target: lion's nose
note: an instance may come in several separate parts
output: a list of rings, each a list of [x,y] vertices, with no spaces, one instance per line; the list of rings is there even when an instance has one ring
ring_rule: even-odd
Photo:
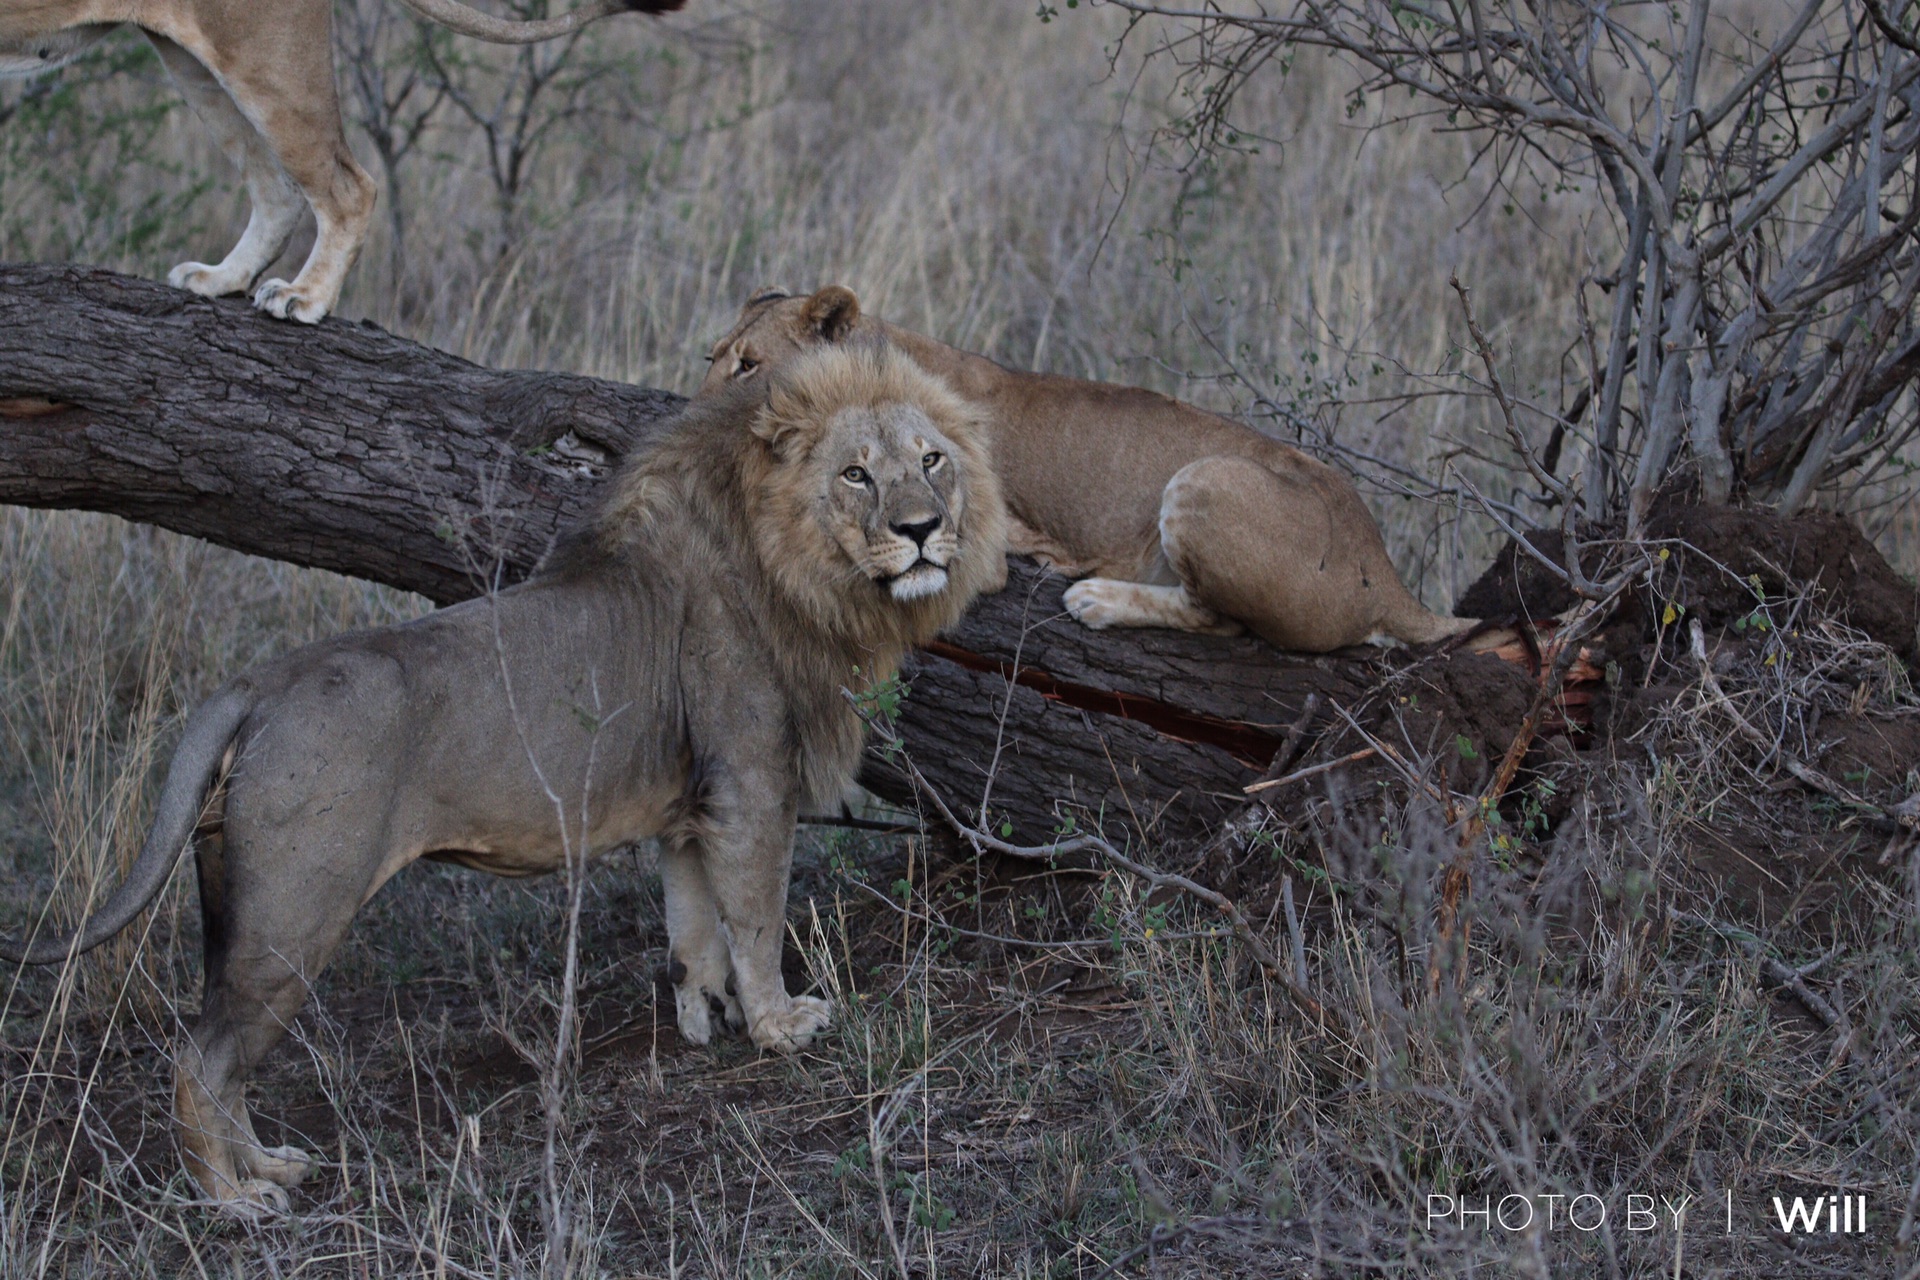
[[[941,521],[937,514],[918,521],[898,521],[890,523],[889,528],[897,534],[911,539],[916,545],[923,545],[928,537],[939,528]]]

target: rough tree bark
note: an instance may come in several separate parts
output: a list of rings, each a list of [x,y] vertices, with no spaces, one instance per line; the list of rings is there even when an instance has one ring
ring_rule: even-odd
[[[670,420],[682,399],[669,393],[569,375],[488,370],[364,325],[331,320],[314,329],[267,319],[240,301],[210,302],[154,282],[74,267],[0,265],[0,503],[99,510],[205,538],[231,548],[375,580],[448,604],[526,575],[562,526],[584,508],[601,479]],[[1256,641],[1157,632],[1093,633],[1063,618],[1060,580],[1020,561],[1007,591],[981,603],[953,633],[911,661],[899,726],[913,760],[958,807],[1010,823],[1021,837],[1044,840],[1067,805],[1081,824],[1190,838],[1238,805],[1241,787],[1265,771],[1309,694],[1352,708],[1389,673],[1374,655],[1288,656]],[[912,800],[900,774],[876,758],[863,780],[889,798]]]

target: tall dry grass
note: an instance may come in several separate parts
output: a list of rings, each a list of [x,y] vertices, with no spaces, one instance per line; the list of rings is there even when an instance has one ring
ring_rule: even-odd
[[[760,1060],[736,1046],[668,1061],[645,1026],[659,907],[643,862],[596,877],[586,912],[588,1051],[574,1095],[575,1275],[1086,1275],[1160,1227],[1174,1274],[1561,1274],[1571,1265],[1624,1276],[1678,1267],[1671,1238],[1481,1240],[1409,1234],[1410,1196],[1494,1171],[1517,1186],[1609,1192],[1687,1176],[1687,1146],[1766,1151],[1807,1119],[1776,1099],[1820,1062],[1802,1029],[1768,1021],[1727,947],[1651,941],[1643,906],[1673,858],[1671,832],[1717,802],[1695,777],[1628,761],[1579,809],[1539,891],[1518,868],[1489,886],[1478,983],[1455,1000],[1407,1007],[1394,994],[1440,851],[1430,814],[1311,850],[1275,845],[1322,922],[1308,955],[1314,981],[1367,1015],[1369,1074],[1299,1030],[1200,921],[1118,885],[1105,909],[1117,946],[1068,945],[1088,932],[1065,896],[1034,891],[996,921],[940,895],[923,857],[878,840],[817,841],[802,854],[802,889],[824,904],[804,947],[817,978],[840,995],[845,1029],[803,1063]],[[846,283],[877,313],[1011,363],[1143,384],[1232,411],[1257,387],[1343,446],[1448,486],[1459,473],[1501,499],[1504,451],[1483,401],[1416,394],[1459,365],[1463,327],[1445,281],[1457,270],[1521,389],[1551,399],[1560,385],[1581,275],[1610,256],[1583,192],[1507,204],[1469,164],[1475,140],[1396,121],[1392,102],[1348,114],[1338,65],[1306,60],[1261,86],[1262,151],[1187,174],[1145,144],[1170,111],[1168,68],[1114,51],[1117,15],[1081,8],[1042,24],[1030,0],[974,4],[807,0],[742,7],[696,1],[682,18],[603,24],[575,50],[569,104],[506,206],[479,126],[444,102],[390,175],[359,127],[349,132],[399,220],[381,217],[341,309],[488,364],[563,369],[690,390],[707,346],[756,286]],[[537,1041],[557,980],[557,891],[422,869],[372,903],[291,1044],[265,1071],[266,1122],[326,1145],[300,1221],[251,1230],[212,1224],[189,1204],[166,1142],[164,1044],[195,999],[192,894],[183,876],[134,938],[68,971],[8,975],[0,1148],[0,1275],[534,1273],[542,1264],[530,1160],[539,1120],[522,1064],[490,1057],[503,1037]],[[185,709],[246,665],[320,635],[415,614],[420,602],[94,516],[0,511],[0,924],[74,918],[137,849],[154,775]],[[138,44],[124,41],[47,89],[0,88],[0,255],[96,262],[146,274],[225,250],[245,213],[234,178]],[[1428,602],[1444,608],[1485,563],[1491,526],[1456,499],[1421,496],[1361,463],[1398,564]],[[1894,1194],[1896,1161],[1864,1128],[1909,1124],[1891,1104],[1861,1119],[1846,1093],[1822,1104],[1836,1140],[1782,1144],[1789,1173],[1857,1175]],[[963,935],[903,919],[884,947],[828,903],[865,904],[857,880],[908,884],[911,910],[1036,943],[985,975],[951,958]],[[516,92],[516,56],[452,43],[441,52],[479,107]],[[1912,967],[1897,948],[1855,968],[1897,1026]],[[1576,902],[1601,922],[1584,952],[1524,921]],[[390,21],[376,44],[391,95],[412,68],[411,26]],[[1068,990],[1112,993],[1093,1015]]]

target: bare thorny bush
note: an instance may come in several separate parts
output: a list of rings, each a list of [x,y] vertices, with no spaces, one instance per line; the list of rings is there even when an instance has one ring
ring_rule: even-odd
[[[1912,1019],[1912,902],[1889,883],[1861,883],[1873,906],[1820,942],[1787,911],[1778,925],[1738,925],[1688,864],[1684,829],[1728,799],[1728,770],[1752,793],[1769,791],[1778,765],[1728,729],[1722,699],[1792,742],[1814,706],[1910,717],[1919,710],[1895,655],[1826,616],[1808,591],[1754,599],[1749,649],[1719,656],[1711,681],[1682,641],[1657,665],[1681,687],[1643,732],[1605,761],[1552,752],[1498,812],[1482,806],[1493,760],[1472,763],[1388,720],[1374,733],[1339,715],[1312,752],[1334,760],[1360,740],[1395,763],[1384,775],[1315,774],[1307,795],[1250,811],[1231,831],[1245,868],[1238,900],[1159,867],[1182,857],[1071,830],[1043,847],[1014,847],[920,780],[929,824],[954,831],[974,857],[1055,864],[1089,858],[1098,887],[1092,920],[1042,927],[978,915],[978,901],[909,885],[894,909],[933,937],[1080,964],[1134,998],[1139,1030],[1115,1041],[1090,1133],[1091,1157],[1124,1166],[1139,1217],[1131,1245],[1105,1255],[1119,1275],[1161,1257],[1167,1274],[1420,1274],[1559,1275],[1575,1265],[1622,1278],[1706,1266],[1712,1274],[1777,1274],[1787,1257],[1758,1210],[1770,1188],[1848,1185],[1888,1206],[1874,1252],[1906,1246],[1914,1112],[1903,1038]],[[1460,1222],[1425,1223],[1430,1198],[1604,1201],[1612,1210],[1596,1230],[1473,1231]],[[1465,851],[1474,890],[1449,908],[1445,895]],[[1419,687],[1417,664],[1378,691],[1389,703]],[[1627,1196],[1645,1196],[1658,1225],[1626,1225]],[[1572,802],[1552,823],[1541,812],[1558,787]]]
[[[1129,36],[1179,64],[1190,109],[1161,133],[1196,174],[1227,153],[1272,142],[1246,89],[1313,53],[1332,53],[1360,73],[1348,112],[1381,98],[1439,130],[1473,135],[1490,200],[1524,211],[1530,196],[1594,187],[1605,216],[1588,228],[1589,285],[1606,299],[1594,315],[1583,298],[1569,355],[1577,370],[1557,403],[1533,397],[1523,403],[1552,460],[1576,459],[1587,516],[1642,528],[1657,491],[1677,467],[1690,466],[1706,502],[1743,498],[1795,511],[1818,495],[1855,506],[1906,476],[1920,413],[1908,388],[1920,358],[1911,312],[1920,276],[1914,153],[1920,145],[1920,42],[1908,0],[1753,5],[1585,0],[1313,0],[1186,5],[1106,0],[1136,18]]]

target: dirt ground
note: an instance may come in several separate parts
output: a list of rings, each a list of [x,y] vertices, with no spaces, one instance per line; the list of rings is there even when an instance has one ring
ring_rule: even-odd
[[[1660,527],[1667,558],[1594,645],[1592,698],[1540,740],[1494,816],[1454,933],[1435,923],[1457,837],[1423,786],[1470,797],[1531,707],[1533,677],[1492,657],[1401,655],[1384,664],[1378,695],[1396,708],[1410,777],[1370,760],[1246,815],[1229,839],[1144,853],[1232,900],[1323,1007],[1313,1016],[1189,895],[1127,876],[1091,856],[1047,866],[964,853],[948,834],[803,829],[794,889],[788,984],[831,993],[842,1013],[833,1036],[793,1059],[680,1041],[664,976],[658,883],[645,850],[614,855],[592,875],[582,916],[581,1038],[558,1140],[574,1221],[566,1272],[616,1276],[1278,1276],[1556,1274],[1759,1276],[1893,1273],[1910,1259],[1916,1037],[1913,837],[1884,813],[1920,787],[1920,709],[1910,684],[1915,595],[1844,521],[1675,516]],[[38,1234],[60,1274],[535,1274],[542,1266],[540,1065],[550,1050],[564,899],[557,883],[514,884],[422,865],[372,902],[292,1035],[257,1074],[261,1137],[318,1153],[294,1217],[252,1225],[215,1222],[190,1204],[165,1123],[175,1008],[192,1006],[196,914],[183,876],[133,960],[90,962],[77,987],[37,973],[18,982],[5,1012],[11,1230]],[[1430,1220],[1431,1195],[1599,1195],[1617,1227],[1508,1233]],[[1792,1236],[1772,1225],[1770,1197],[1843,1188],[1872,1200],[1873,1232]],[[1505,556],[1471,596],[1489,617],[1562,607],[1531,561]],[[1694,1228],[1626,1229],[1627,1196],[1694,1195]],[[1718,688],[1778,749],[1756,749],[1704,684],[1686,624],[1697,617]],[[1788,755],[1845,790],[1826,795],[1785,770]],[[1302,759],[1333,759],[1351,745],[1331,730]]]

